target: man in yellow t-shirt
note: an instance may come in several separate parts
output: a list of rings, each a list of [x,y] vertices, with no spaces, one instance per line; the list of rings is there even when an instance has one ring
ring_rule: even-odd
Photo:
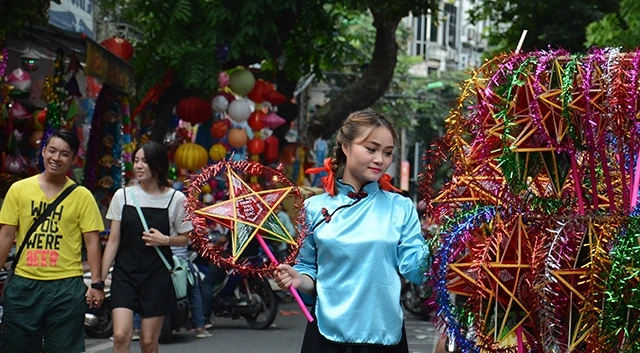
[[[104,299],[103,284],[100,280],[101,272],[101,251],[98,233],[104,229],[102,218],[92,194],[85,187],[76,187],[35,230],[28,240],[23,252],[18,260],[14,275],[5,286],[4,293],[5,297],[0,352],[39,352],[43,350],[49,353],[75,353],[84,351],[84,317],[87,307],[100,307]],[[15,239],[17,249],[24,242],[27,231],[38,217],[65,189],[74,183],[65,176],[77,155],[79,144],[78,137],[67,131],[61,130],[52,134],[42,152],[45,169],[43,173],[14,183],[8,191],[0,212],[0,263],[4,263]],[[83,239],[86,247],[88,260],[92,275],[92,286],[87,290],[82,278],[81,250]]]

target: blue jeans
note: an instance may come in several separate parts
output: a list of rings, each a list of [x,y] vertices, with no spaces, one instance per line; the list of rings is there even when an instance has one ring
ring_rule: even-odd
[[[188,286],[187,291],[187,297],[190,305],[192,324],[194,328],[200,328],[204,327],[203,302],[201,292],[199,279],[194,276],[194,284]],[[142,317],[138,313],[134,313],[134,319],[133,328],[140,331]],[[195,273],[194,265],[189,262],[190,270]]]
[[[203,310],[205,318],[210,319],[212,312],[213,292],[216,285],[217,284],[225,279],[226,275],[226,271],[214,264],[210,264],[208,271],[205,276],[202,282],[201,287]]]

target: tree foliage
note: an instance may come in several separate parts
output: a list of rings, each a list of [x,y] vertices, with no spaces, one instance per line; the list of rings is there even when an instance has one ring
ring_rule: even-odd
[[[207,96],[216,89],[218,70],[257,63],[270,70],[268,79],[276,81],[279,90],[288,95],[292,94],[300,77],[312,72],[321,75],[325,70],[339,69],[343,64],[356,62],[364,65],[359,79],[355,81],[322,110],[322,131],[333,132],[345,116],[345,112],[363,108],[374,103],[385,90],[391,79],[396,62],[398,47],[395,41],[395,31],[400,20],[410,12],[418,14],[437,10],[438,0],[401,0],[397,1],[375,0],[264,0],[242,1],[208,0],[178,0],[174,2],[159,0],[128,0],[120,9],[121,17],[142,30],[144,40],[136,45],[134,64],[140,85],[138,91],[142,94],[163,76],[166,69],[170,68],[175,72],[176,84],[187,90]],[[376,33],[369,57],[360,56],[361,51],[353,45],[365,45],[347,31],[348,23],[367,9],[371,10]],[[297,108],[284,106],[281,112],[288,121],[296,117]],[[116,0],[103,0],[102,5],[115,11],[116,5],[124,3]],[[223,54],[225,47],[228,47],[228,55]],[[172,90],[175,98],[180,92]]]
[[[587,45],[606,46],[621,46],[627,49],[634,49],[640,45],[640,2],[636,0],[621,0],[619,6],[619,11],[605,15],[601,20],[590,24],[587,28]]]
[[[495,47],[494,52],[512,51],[516,48],[523,30],[528,30],[527,37],[523,44],[523,50],[545,49],[549,46],[560,47],[575,52],[584,51],[586,39],[585,29],[591,22],[601,20],[605,14],[613,12],[617,9],[618,0],[551,0],[539,1],[505,0],[482,1],[474,0],[474,6],[470,12],[471,19],[474,23],[485,20],[489,20],[491,24],[488,34],[489,44]]]
[[[43,24],[47,23],[50,0],[2,0],[0,3],[0,14],[2,14],[2,18],[0,21],[0,40],[6,39],[9,36],[17,35],[23,29],[34,24]],[[59,4],[61,0],[52,0]]]

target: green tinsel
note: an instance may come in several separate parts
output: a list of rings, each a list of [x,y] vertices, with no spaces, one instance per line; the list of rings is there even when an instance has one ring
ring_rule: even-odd
[[[560,95],[562,102],[562,115],[568,127],[569,136],[570,136],[578,150],[585,150],[586,146],[582,142],[582,140],[577,131],[577,127],[572,121],[571,117],[572,113],[569,106],[572,101],[572,93],[574,78],[578,63],[582,59],[582,55],[578,54],[571,55],[571,60],[566,64],[562,78],[562,92]]]

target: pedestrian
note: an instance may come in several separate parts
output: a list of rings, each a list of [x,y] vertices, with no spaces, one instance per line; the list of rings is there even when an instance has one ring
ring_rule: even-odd
[[[189,241],[188,233],[193,229],[191,223],[184,221],[186,210],[184,206],[185,195],[179,191],[172,189],[167,179],[169,167],[167,151],[163,145],[155,142],[148,142],[134,150],[134,172],[136,183],[116,192],[105,217],[111,221],[111,231],[103,257],[103,269],[108,269],[113,264],[111,291],[111,303],[112,307],[114,348],[115,353],[130,352],[130,344],[132,337],[134,311],[142,316],[140,336],[140,344],[142,353],[156,353],[161,329],[164,319],[176,306],[177,301],[170,274],[154,247],[158,248],[173,268],[171,246],[186,246]],[[143,224],[136,208],[136,202],[140,208],[149,227],[149,231],[145,232]],[[103,270],[102,276],[106,279],[107,271]]]
[[[15,239],[18,252],[14,260],[15,272],[5,285],[0,351],[11,353],[28,352],[75,353],[84,351],[84,315],[88,308],[101,307],[104,297],[104,284],[101,280],[101,251],[99,234],[104,228],[102,217],[92,193],[82,186],[78,186],[66,176],[77,156],[80,142],[77,136],[67,130],[59,130],[51,134],[41,152],[44,163],[44,171],[37,175],[15,182],[8,191],[0,213],[0,263],[4,264]],[[83,280],[82,249],[83,239],[93,282],[88,289]],[[40,216],[49,213],[45,218]]]
[[[306,217],[312,232],[305,237],[295,266],[278,265],[276,283],[283,289],[293,286],[313,298],[315,320],[307,325],[301,351],[305,353],[362,352],[408,352],[403,313],[400,303],[401,276],[415,283],[424,282],[423,263],[428,251],[421,235],[419,218],[412,202],[401,195],[387,191],[393,188],[386,172],[391,163],[397,136],[393,127],[385,117],[371,110],[353,112],[344,122],[337,135],[332,158],[325,162],[325,169],[329,174],[324,180],[326,193],[305,200]]]

